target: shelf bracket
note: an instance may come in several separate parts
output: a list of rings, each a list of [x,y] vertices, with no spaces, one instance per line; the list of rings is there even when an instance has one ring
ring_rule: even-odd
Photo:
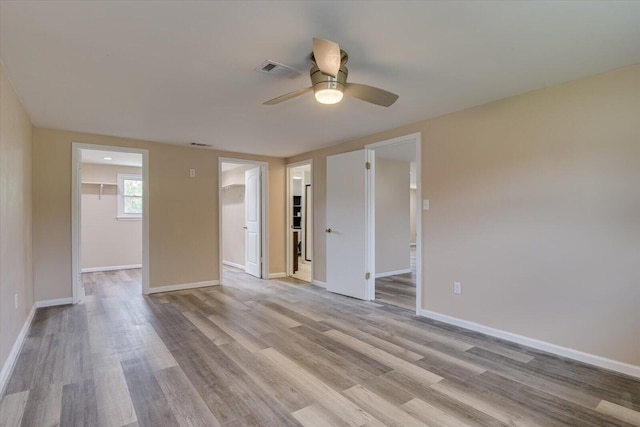
[[[99,200],[101,200],[101,196],[102,198],[104,184],[101,183],[99,187]]]

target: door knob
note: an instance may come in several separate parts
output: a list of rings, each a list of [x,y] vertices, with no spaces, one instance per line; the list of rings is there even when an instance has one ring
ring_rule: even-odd
[[[325,228],[325,232],[330,233],[332,232],[331,228],[327,228],[326,230]]]
[[[247,226],[244,226],[243,229],[247,229]]]

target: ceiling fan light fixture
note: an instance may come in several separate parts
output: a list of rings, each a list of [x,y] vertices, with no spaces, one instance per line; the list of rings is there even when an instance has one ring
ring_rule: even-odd
[[[327,88],[315,90],[314,94],[317,101],[322,104],[336,104],[342,101],[343,96],[343,92],[338,89]]]
[[[398,95],[392,93],[376,87],[355,83],[347,83],[348,70],[345,65],[348,60],[348,55],[345,51],[340,49],[337,43],[326,40],[314,39],[314,48],[309,58],[313,64],[309,71],[311,82],[311,86],[288,93],[264,102],[263,105],[275,105],[307,93],[313,90],[317,102],[323,104],[336,104],[342,101],[344,93],[348,95],[369,103],[385,107],[389,107],[398,99]]]

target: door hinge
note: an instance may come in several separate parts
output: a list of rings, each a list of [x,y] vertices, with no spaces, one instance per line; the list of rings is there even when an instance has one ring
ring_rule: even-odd
[[[365,280],[369,280],[371,276],[370,273],[371,272],[367,272],[366,274],[365,272]]]
[[[368,170],[372,169],[371,168],[371,163],[369,162],[365,162],[365,168]]]

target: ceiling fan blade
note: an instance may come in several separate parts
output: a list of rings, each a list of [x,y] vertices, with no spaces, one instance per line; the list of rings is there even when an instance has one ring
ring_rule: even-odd
[[[278,104],[306,93],[311,91],[313,87],[308,87],[306,88],[300,89],[280,96],[267,101],[262,104],[264,105],[273,105]]]
[[[354,83],[347,83],[345,88],[344,93],[367,102],[386,107],[391,106],[400,96],[382,89],[366,85]]]
[[[339,45],[336,43],[328,40],[313,38],[313,51],[315,62],[322,73],[336,77],[340,68],[341,62],[341,53]]]

